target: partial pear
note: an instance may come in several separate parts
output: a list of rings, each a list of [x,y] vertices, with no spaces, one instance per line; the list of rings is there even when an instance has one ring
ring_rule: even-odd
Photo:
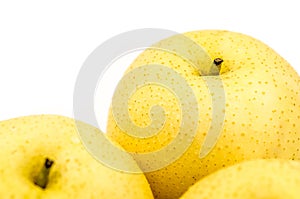
[[[97,128],[70,118],[54,115],[36,115],[34,116],[21,117],[0,122],[0,196],[1,199],[11,198],[18,199],[30,199],[35,198],[52,199],[84,199],[82,198],[91,199],[105,198],[114,199],[154,199],[148,182],[143,174],[131,174],[118,171],[103,165],[91,156],[87,151],[81,142],[77,129],[78,126],[87,133],[94,134],[102,133]]]
[[[238,199],[287,199],[285,198],[294,199],[298,199],[300,195],[300,162],[289,160],[277,160],[274,159],[270,160],[255,160],[243,162],[227,168],[222,169],[204,178],[188,189],[188,191],[179,199],[219,199],[223,198]]]

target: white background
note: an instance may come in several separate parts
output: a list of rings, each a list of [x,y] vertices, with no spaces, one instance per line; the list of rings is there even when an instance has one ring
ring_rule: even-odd
[[[257,38],[268,44],[287,60],[300,73],[300,61],[299,56],[300,36],[299,22],[300,14],[297,2],[289,0],[281,1],[256,0],[242,1],[235,0],[178,1],[156,0],[146,1],[138,0],[132,1],[128,0],[86,1],[65,1],[59,0],[45,1],[37,0],[17,1],[13,0],[7,1],[1,0],[0,5],[0,120],[34,114],[58,114],[73,117],[73,91],[76,78],[81,66],[89,54],[101,43],[115,35],[123,32],[139,28],[161,28],[181,32],[205,29],[225,29],[245,33]],[[95,105],[97,114],[101,120],[99,125],[104,129],[110,96],[120,74],[129,64],[128,60],[132,59],[136,55],[129,55],[127,59],[119,60],[113,71],[107,77],[113,77],[111,81],[100,87],[101,100]]]

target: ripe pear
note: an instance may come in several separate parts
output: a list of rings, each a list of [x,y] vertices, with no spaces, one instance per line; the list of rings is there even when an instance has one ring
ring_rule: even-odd
[[[9,198],[21,199],[38,198],[43,198],[47,199],[54,198],[72,198],[76,199],[89,198],[104,198],[117,199],[121,198],[154,199],[148,182],[143,174],[130,174],[114,170],[105,166],[100,163],[89,154],[81,142],[77,131],[77,127],[91,134],[102,133],[94,127],[67,117],[52,115],[36,115],[34,116],[21,117],[0,122],[0,140],[1,144],[0,157],[0,198],[4,199]]]
[[[148,166],[156,163],[145,158],[134,157],[142,170],[146,172],[146,176],[157,199],[169,199],[178,198],[194,183],[205,176],[221,168],[246,160],[261,158],[278,158],[300,160],[300,77],[287,61],[264,43],[254,38],[244,34],[221,30],[206,30],[185,33],[185,37],[193,41],[209,55],[210,59],[199,54],[183,42],[181,50],[185,56],[158,48],[150,48],[141,53],[126,71],[124,77],[132,71],[145,66],[152,67],[159,64],[171,69],[184,78],[196,97],[196,103],[186,103],[190,110],[199,108],[199,115],[182,115],[182,108],[177,96],[182,93],[176,93],[160,84],[150,83],[138,87],[130,93],[130,98],[126,102],[130,121],[139,128],[146,128],[153,122],[163,122],[163,125],[155,135],[146,137],[138,136],[133,136],[134,132],[128,132],[121,121],[128,121],[127,114],[118,114],[118,106],[112,105],[109,115],[107,129],[108,136],[114,140],[131,153],[142,154],[157,152],[167,147],[181,130],[187,137],[193,129],[181,129],[182,125],[181,121],[193,120],[197,116],[196,134],[193,138],[189,147],[176,160],[161,168],[148,172]],[[223,88],[225,98],[216,105],[224,103],[224,108],[215,115],[212,113],[215,108],[214,99],[221,97]],[[174,87],[181,86],[172,75],[161,76],[158,72],[155,76],[171,83]],[[158,106],[164,108],[164,117],[155,118],[151,108]],[[218,66],[218,71],[209,71],[204,63],[211,59],[211,64]],[[159,47],[172,46],[173,39],[161,40]],[[217,117],[222,118],[220,132],[211,133],[210,129],[216,129],[220,128],[220,123],[214,122]],[[143,79],[150,75],[140,73],[136,76],[132,76],[131,79]],[[169,156],[165,154],[156,158],[157,162],[162,162]],[[200,71],[208,71],[208,73],[199,73],[199,69],[195,66],[198,62],[202,63]],[[213,140],[215,144],[208,146],[206,140]],[[180,148],[182,144],[178,143],[173,149]],[[116,104],[121,103],[123,99],[116,99]],[[222,88],[220,91],[210,88]],[[172,151],[168,150],[169,154],[172,155]]]
[[[240,163],[217,171],[204,178],[188,189],[188,191],[179,199],[218,199],[222,198],[239,199],[264,199],[268,198],[285,199],[287,198],[292,199],[298,199],[300,195],[300,172],[299,174],[300,166],[300,162],[291,160],[282,160],[274,159],[264,160],[253,160]]]

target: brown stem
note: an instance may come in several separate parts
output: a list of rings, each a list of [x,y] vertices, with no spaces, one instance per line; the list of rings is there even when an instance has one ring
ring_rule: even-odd
[[[220,58],[216,58],[215,60],[214,58],[214,64],[217,66],[221,65],[223,61],[224,60]]]
[[[207,75],[210,76],[214,76],[219,75],[221,70],[221,66],[223,62],[223,59],[219,58],[215,58],[211,66],[210,70]]]
[[[34,180],[34,183],[40,187],[44,189],[45,189],[48,183],[49,176],[50,170],[54,162],[54,161],[48,158],[46,158],[43,166],[38,174]]]

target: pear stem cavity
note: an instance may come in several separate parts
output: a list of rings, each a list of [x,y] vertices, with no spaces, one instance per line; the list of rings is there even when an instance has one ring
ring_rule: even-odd
[[[46,158],[43,166],[34,180],[34,182],[35,184],[43,189],[45,189],[48,183],[49,176],[50,170],[54,162],[54,161],[48,158]]]

